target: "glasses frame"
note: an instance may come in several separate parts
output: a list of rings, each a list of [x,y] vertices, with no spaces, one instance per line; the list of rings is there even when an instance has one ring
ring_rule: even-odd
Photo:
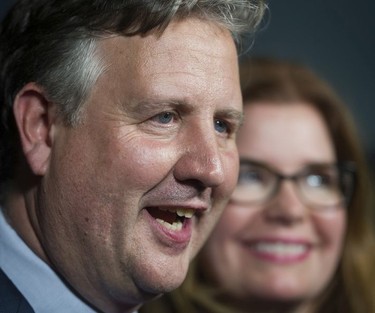
[[[265,203],[275,197],[280,190],[282,182],[286,180],[292,181],[299,197],[302,202],[316,209],[325,209],[335,207],[342,205],[346,208],[350,206],[356,187],[356,167],[354,162],[350,161],[341,161],[334,163],[313,163],[305,167],[296,173],[291,175],[285,175],[265,163],[248,159],[240,159],[240,165],[248,164],[263,168],[273,175],[275,178],[274,188],[262,199],[254,201],[244,201],[232,199],[235,202],[249,204],[260,204]],[[300,188],[298,181],[308,173],[311,167],[326,166],[336,168],[340,176],[339,181],[339,187],[343,197],[343,201],[333,205],[320,205],[307,200]],[[349,179],[350,183],[346,183],[344,182]]]

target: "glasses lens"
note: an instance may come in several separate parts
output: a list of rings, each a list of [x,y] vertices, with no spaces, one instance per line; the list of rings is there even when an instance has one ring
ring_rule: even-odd
[[[234,201],[246,203],[253,203],[257,202],[262,201],[268,197],[272,192],[276,183],[276,178],[274,174],[266,168],[260,165],[249,163],[245,164],[241,164],[240,167],[238,182],[232,197]]]
[[[314,205],[321,206],[335,206],[344,204],[345,200],[342,188],[342,177],[340,170],[337,166],[331,165],[333,166],[321,166],[308,169],[304,174],[300,176],[298,181],[300,190],[305,200]]]

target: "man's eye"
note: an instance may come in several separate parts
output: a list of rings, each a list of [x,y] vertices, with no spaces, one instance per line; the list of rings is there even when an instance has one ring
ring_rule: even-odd
[[[162,124],[167,124],[173,121],[174,117],[175,117],[174,113],[170,112],[162,112],[154,117],[153,119],[158,122]]]
[[[219,132],[220,133],[225,133],[229,132],[229,128],[227,123],[221,120],[215,120],[214,123],[215,130]]]

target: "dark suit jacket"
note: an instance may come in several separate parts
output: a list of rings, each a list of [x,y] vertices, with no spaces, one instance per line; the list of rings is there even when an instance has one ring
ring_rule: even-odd
[[[0,313],[35,313],[27,301],[15,286],[0,268]]]

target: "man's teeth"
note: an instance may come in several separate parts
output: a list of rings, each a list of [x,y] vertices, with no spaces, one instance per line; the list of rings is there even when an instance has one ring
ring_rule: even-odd
[[[275,254],[283,256],[288,256],[301,254],[306,252],[307,248],[306,245],[293,243],[283,243],[277,242],[279,243],[258,243],[254,246],[257,251],[270,254]]]
[[[176,221],[171,224],[161,219],[156,219],[156,221],[163,225],[165,227],[171,230],[175,231],[179,231],[181,230],[183,225],[181,221],[179,220]]]
[[[193,216],[194,212],[194,210],[192,209],[186,209],[180,208],[176,210],[176,214],[180,217],[191,218]]]
[[[172,209],[158,208],[161,210],[168,211],[174,213],[176,213],[179,217],[192,218],[192,217],[194,214],[194,210],[189,208],[182,208]]]
[[[157,221],[162,225],[170,230],[174,231],[178,231],[182,230],[183,224],[182,220],[181,220],[177,218],[176,219],[173,223],[170,223],[162,219],[158,218],[156,218],[156,222]],[[192,218],[194,214],[194,210],[193,209],[185,208],[170,209],[160,208],[160,210],[167,211],[177,214],[177,216],[185,218]]]

